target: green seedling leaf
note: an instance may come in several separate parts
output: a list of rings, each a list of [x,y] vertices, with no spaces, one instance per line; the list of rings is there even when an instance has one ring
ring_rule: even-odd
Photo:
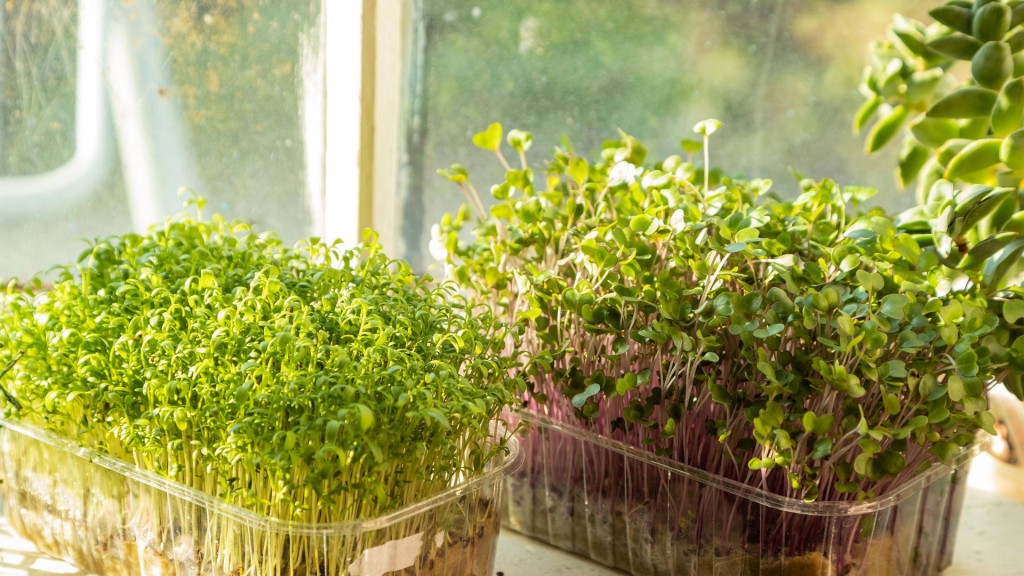
[[[722,126],[722,121],[715,119],[707,119],[699,122],[694,126],[693,131],[706,137],[710,136],[719,130]]]
[[[440,169],[436,172],[441,176],[446,178],[457,184],[464,183],[468,178],[468,172],[465,166],[458,164],[452,164],[448,170]]]
[[[702,142],[697,140],[691,139],[684,139],[680,141],[680,146],[686,153],[690,154],[694,154],[698,153],[702,151],[704,146]]]
[[[573,406],[580,409],[586,402],[590,398],[596,395],[600,390],[600,385],[596,383],[592,383],[586,387],[584,391],[573,396],[572,401]]]
[[[732,396],[726,388],[716,383],[709,383],[709,389],[714,401],[725,406],[731,406],[733,402]]]
[[[1024,300],[1015,300],[1008,300],[1003,303],[1002,313],[1007,323],[1013,324],[1024,317]]]
[[[638,214],[631,219],[629,225],[634,232],[645,233],[651,225],[653,221],[653,218],[646,214]]]
[[[620,395],[624,395],[635,388],[636,388],[638,382],[637,375],[632,372],[627,373],[616,381],[616,392]],[[592,384],[591,386],[596,386],[596,384]]]
[[[910,300],[905,294],[890,294],[883,297],[880,312],[887,317],[897,320],[901,320],[906,316],[905,309]]]
[[[503,133],[503,129],[500,123],[496,122],[489,125],[485,130],[474,135],[473,139],[473,144],[482,149],[496,152],[500,149]]]
[[[9,404],[16,410],[22,410],[22,406],[18,400],[0,383],[0,392]],[[20,351],[8,362],[0,372],[0,381],[2,381],[3,377],[14,368],[19,359],[23,356],[24,352]],[[47,409],[49,412],[50,408]]]
[[[355,407],[358,411],[360,428],[365,432],[372,428],[376,421],[372,410],[368,407],[362,404],[356,404]],[[428,414],[436,420],[438,415],[440,415],[442,420],[447,420],[438,412],[435,414]]]
[[[869,293],[874,293],[880,290],[884,287],[884,279],[880,274],[863,270],[857,270],[856,275],[857,280],[861,286]]]
[[[567,174],[578,184],[582,184],[588,179],[590,167],[586,159],[578,157],[572,157],[568,165]]]
[[[451,424],[448,418],[441,411],[436,408],[428,408],[423,410],[423,414],[429,418],[437,422],[443,429],[447,430],[451,428]],[[361,415],[361,426],[365,424],[362,414]],[[368,428],[364,428],[365,431]]]
[[[947,387],[947,391],[949,398],[955,402],[960,402],[964,396],[964,387],[963,380],[959,375],[953,374],[948,378]]]
[[[802,420],[802,424],[805,432],[810,433],[814,431],[816,420],[817,418],[813,411],[808,411],[803,414]]]
[[[522,131],[523,130],[513,129],[507,134],[507,142],[512,148],[518,152],[526,152],[531,148],[533,141],[533,133]]]
[[[953,459],[960,451],[959,447],[951,441],[943,440],[934,444],[931,449],[930,452],[938,458],[943,463],[951,466]]]
[[[817,460],[821,460],[828,457],[832,454],[833,442],[830,438],[820,438],[815,441],[811,455],[811,458]]]
[[[1014,189],[1008,188],[995,188],[984,185],[972,185],[954,195],[955,204],[954,209],[954,217],[964,220],[963,229],[968,229],[972,227],[983,218],[992,212]]]

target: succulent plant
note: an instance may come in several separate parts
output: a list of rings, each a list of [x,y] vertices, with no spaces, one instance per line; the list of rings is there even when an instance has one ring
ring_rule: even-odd
[[[1022,293],[1024,240],[1024,90],[1024,3],[1018,1],[984,0],[971,1],[953,0],[928,12],[936,21],[928,25],[896,15],[889,30],[889,39],[874,46],[875,63],[866,69],[861,89],[867,100],[853,122],[857,131],[867,128],[866,148],[869,153],[902,139],[897,180],[905,187],[917,181],[917,205],[895,218],[898,228],[935,253],[943,264],[962,272],[983,287],[996,306],[1006,299],[1004,320],[1014,325],[1019,317],[1017,297]],[[1017,396],[1024,394],[1020,375],[1022,366],[1016,365],[1004,378]]]

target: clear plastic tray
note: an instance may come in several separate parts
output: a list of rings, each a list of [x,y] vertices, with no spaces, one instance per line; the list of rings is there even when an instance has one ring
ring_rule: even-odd
[[[499,529],[503,480],[523,462],[516,439],[510,439],[508,456],[496,457],[483,475],[387,515],[349,523],[301,524],[261,516],[38,429],[0,419],[0,477],[6,515],[11,527],[45,553],[68,560],[84,571],[109,576],[239,576],[319,576],[444,575],[491,576]]]
[[[520,471],[508,478],[504,518],[505,527],[635,575],[712,576],[913,576],[935,574],[951,564],[970,460],[982,449],[978,445],[958,456],[955,467],[934,466],[893,492],[871,500],[856,502],[808,502],[782,497],[647,453],[625,444],[525,411],[509,418],[530,424],[518,435],[525,462]],[[625,474],[605,474],[610,469],[621,469]]]

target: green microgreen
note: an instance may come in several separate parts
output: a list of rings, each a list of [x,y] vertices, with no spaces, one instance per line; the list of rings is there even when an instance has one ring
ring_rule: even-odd
[[[419,501],[480,472],[504,447],[508,432],[494,432],[495,417],[511,402],[518,382],[510,373],[513,359],[504,353],[507,328],[484,308],[467,303],[451,286],[414,274],[406,263],[388,258],[371,234],[364,243],[348,249],[313,238],[288,249],[272,234],[254,232],[246,222],[178,217],[144,234],[126,234],[92,242],[75,265],[60,268],[51,289],[8,289],[0,302],[0,358],[7,362],[4,395],[15,410],[4,408],[4,417],[27,421],[256,512],[284,520],[318,523],[365,519]]]
[[[802,180],[793,199],[777,196],[770,181],[730,179],[677,156],[645,165],[646,148],[629,135],[606,143],[593,161],[557,148],[540,175],[527,166],[506,171],[505,181],[495,184],[487,218],[472,218],[466,209],[444,217],[435,230],[435,245],[444,248],[448,273],[462,288],[520,327],[525,354],[526,407],[734,480],[804,500],[856,500],[880,494],[910,479],[924,466],[948,460],[994,422],[983,395],[994,381],[1007,378],[1020,362],[1020,330],[1004,320],[1019,311],[1019,297],[1005,293],[994,299],[977,271],[954,268],[882,210],[859,208],[872,191],[833,182]],[[706,142],[720,124],[710,120],[694,127]],[[455,181],[466,190],[472,186],[466,168],[460,166]],[[490,127],[487,142],[500,141]]]

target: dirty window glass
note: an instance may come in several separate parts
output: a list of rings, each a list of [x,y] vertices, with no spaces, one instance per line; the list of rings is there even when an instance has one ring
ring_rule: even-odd
[[[680,153],[679,140],[693,137],[692,126],[703,118],[716,117],[725,123],[713,142],[712,163],[729,173],[773,179],[780,194],[793,189],[791,168],[813,178],[832,177],[844,183],[881,188],[877,201],[896,208],[908,205],[910,198],[893,190],[894,157],[864,158],[862,140],[852,135],[851,121],[862,100],[856,89],[868,56],[868,41],[882,37],[894,11],[921,18],[928,5],[917,1],[830,0],[520,0],[424,0],[416,4],[418,49],[406,96],[412,110],[407,121],[403,234],[406,254],[423,268],[431,261],[426,249],[431,224],[463,202],[457,189],[434,172],[455,162],[466,163],[476,184],[492,183],[499,173],[492,154],[473,148],[470,137],[493,121],[534,132],[533,158],[544,158],[566,135],[578,153],[592,154],[620,129],[650,145],[649,159]]]
[[[320,0],[118,0],[112,1],[26,0],[0,2],[0,279],[25,278],[56,263],[72,262],[86,246],[84,240],[145,227],[181,210],[180,188],[185,187],[206,198],[210,207],[230,217],[245,218],[292,241],[309,234],[315,222],[323,168]]]

